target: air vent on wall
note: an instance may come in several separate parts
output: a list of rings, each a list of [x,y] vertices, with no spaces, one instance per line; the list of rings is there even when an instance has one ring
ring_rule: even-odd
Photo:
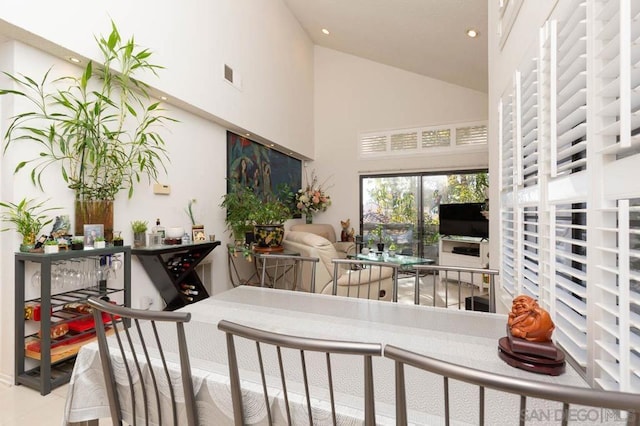
[[[226,82],[230,84],[238,90],[242,90],[242,77],[240,73],[233,69],[230,65],[224,63],[223,77]]]
[[[224,78],[229,82],[233,84],[233,69],[229,66],[225,64],[224,67]]]

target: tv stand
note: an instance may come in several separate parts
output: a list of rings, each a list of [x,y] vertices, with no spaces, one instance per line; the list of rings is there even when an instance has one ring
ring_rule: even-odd
[[[477,268],[486,268],[489,263],[489,244],[487,239],[482,238],[446,236],[441,238],[439,244],[439,264],[446,266],[457,266]],[[471,283],[471,275],[467,273],[460,273],[460,280],[463,282]],[[485,285],[479,281],[478,276],[475,276],[474,284],[483,290]],[[455,278],[457,280],[457,273]]]

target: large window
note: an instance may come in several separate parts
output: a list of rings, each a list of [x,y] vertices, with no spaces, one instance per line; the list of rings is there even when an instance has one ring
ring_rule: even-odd
[[[379,175],[361,177],[361,233],[365,242],[379,239],[371,232],[378,227],[382,228],[382,238],[384,242],[396,244],[399,252],[433,259],[437,261],[439,236],[439,204],[445,203],[485,202],[488,177],[486,170],[443,174]]]

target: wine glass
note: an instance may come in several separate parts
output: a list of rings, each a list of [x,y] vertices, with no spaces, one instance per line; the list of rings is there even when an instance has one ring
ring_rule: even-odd
[[[32,275],[31,279],[31,283],[34,289],[40,291],[41,281],[41,273],[40,269],[37,269]]]

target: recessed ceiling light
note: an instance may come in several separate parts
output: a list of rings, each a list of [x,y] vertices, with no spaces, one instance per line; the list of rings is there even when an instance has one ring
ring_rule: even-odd
[[[268,145],[270,146],[268,147],[273,147],[276,145],[272,143]]]
[[[161,96],[160,99],[164,101],[166,101],[168,98],[165,96]]]
[[[80,63],[81,61],[81,60],[75,57],[69,57],[68,60],[74,63]]]
[[[478,36],[479,34],[479,32],[477,30],[473,29],[468,29],[466,33],[470,38],[474,38]]]
[[[252,135],[250,133],[246,133],[244,134],[248,137]]]
[[[321,30],[323,34],[328,35],[330,34],[329,30],[325,28],[324,28]]]

